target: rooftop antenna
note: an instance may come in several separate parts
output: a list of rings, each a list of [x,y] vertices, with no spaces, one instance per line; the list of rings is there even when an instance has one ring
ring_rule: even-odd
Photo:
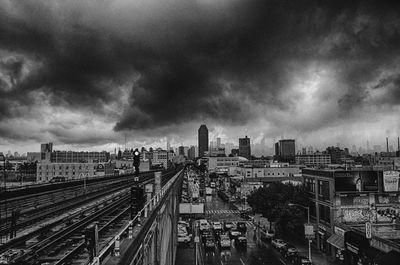
[[[126,149],[126,132],[125,134],[125,151]]]
[[[389,153],[388,139],[388,137],[386,137],[386,141],[387,153]]]

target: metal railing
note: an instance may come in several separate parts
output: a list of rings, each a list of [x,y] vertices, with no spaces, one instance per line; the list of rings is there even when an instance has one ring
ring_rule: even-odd
[[[101,261],[105,259],[110,253],[113,254],[112,252],[116,250],[115,246],[120,244],[120,239],[124,237],[122,236],[127,233],[129,234],[129,230],[133,231],[132,230],[134,225],[140,222],[141,217],[147,218],[149,214],[152,210],[158,206],[164,196],[169,190],[170,188],[180,176],[182,172],[182,169],[164,185],[159,192],[152,197],[137,214],[134,218],[127,223],[114,238],[111,239],[105,247],[100,250],[98,257],[95,258],[91,265],[96,265],[101,264]],[[137,249],[135,254],[133,260],[139,259],[142,254],[141,250],[143,246],[142,247],[142,243]]]

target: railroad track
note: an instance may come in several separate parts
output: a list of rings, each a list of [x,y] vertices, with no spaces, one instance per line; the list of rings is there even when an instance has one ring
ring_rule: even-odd
[[[90,207],[68,214],[68,218],[60,217],[48,227],[39,228],[36,233],[29,233],[18,240],[15,240],[12,245],[2,246],[3,250],[11,247],[19,247],[17,256],[10,260],[10,264],[87,264],[89,258],[84,246],[83,229],[89,224],[95,221],[99,222],[100,247],[108,242],[120,227],[130,221],[129,207],[130,189],[126,188],[117,193]],[[162,177],[162,185],[164,185],[177,171],[165,173]],[[38,233],[43,237],[36,237],[36,242],[31,242],[24,247],[20,248],[21,242],[26,243],[29,239],[34,238]],[[152,180],[149,179],[141,183],[143,184]],[[74,263],[70,262],[74,259]]]
[[[116,191],[133,183],[132,177],[127,177],[116,182],[114,181],[108,185],[100,184],[95,184],[90,191],[85,193],[83,189],[78,193],[72,193],[70,197],[63,194],[52,194],[40,195],[50,197],[51,195],[53,203],[48,203],[48,198],[45,199],[45,203],[43,203],[39,206],[33,208],[29,205],[25,206],[25,208],[21,210],[21,213],[16,224],[16,229],[25,229],[29,226],[35,225],[38,222],[46,222],[46,220],[82,204]],[[0,233],[3,234],[10,233],[11,225],[9,220],[6,227],[4,220],[1,220],[2,225],[0,228]],[[146,181],[150,180],[152,176],[143,175],[141,177],[141,181]],[[33,201],[32,195],[28,195],[29,199]],[[34,201],[40,201],[40,199],[34,199]],[[21,200],[24,201],[28,199],[24,198]],[[57,196],[57,200],[53,198]],[[17,234],[21,233],[17,230]],[[1,246],[0,251],[3,249]]]
[[[52,264],[63,264],[70,258],[76,255],[79,255],[82,250],[84,256],[86,256],[84,246],[84,229],[90,224],[94,222],[100,222],[99,232],[100,240],[104,238],[104,233],[101,233],[124,217],[129,218],[128,209],[130,195],[128,190],[120,197],[116,198],[112,201],[107,203],[104,207],[93,212],[87,216],[83,216],[78,220],[68,226],[67,228],[53,234],[44,240],[41,241],[25,250],[24,254],[12,261],[12,264],[32,264],[48,262]]]

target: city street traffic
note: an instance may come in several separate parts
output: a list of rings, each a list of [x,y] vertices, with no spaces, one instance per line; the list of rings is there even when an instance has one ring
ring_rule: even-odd
[[[205,247],[204,256],[205,254],[204,260],[206,265],[223,264],[241,265],[276,264],[284,264],[283,260],[269,244],[264,244],[254,235],[258,233],[255,229],[255,225],[251,219],[246,220],[240,217],[240,211],[236,209],[236,207],[224,201],[216,195],[215,189],[213,189],[213,196],[206,196],[205,209],[205,217],[210,225],[211,231],[213,222],[220,222],[222,225],[227,223],[232,225],[232,229],[224,229],[222,233],[227,233],[230,235],[229,230],[233,231],[239,223],[244,223],[246,227],[246,232],[241,234],[246,237],[247,244],[244,246],[238,242],[238,237],[230,236],[230,247],[221,248],[216,239],[215,240],[215,248],[209,248]]]

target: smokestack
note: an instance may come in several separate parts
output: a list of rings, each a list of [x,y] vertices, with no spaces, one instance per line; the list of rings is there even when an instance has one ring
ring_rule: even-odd
[[[389,153],[388,139],[388,137],[386,137],[386,143],[387,149],[387,153]]]
[[[400,151],[400,140],[398,136],[398,151]]]

